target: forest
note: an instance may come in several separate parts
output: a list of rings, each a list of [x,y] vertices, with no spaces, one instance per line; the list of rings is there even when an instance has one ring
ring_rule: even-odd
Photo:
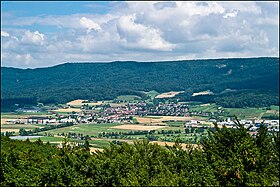
[[[160,93],[171,91],[185,91],[177,96],[181,100],[194,100],[211,102],[215,102],[226,107],[261,107],[264,105],[268,106],[272,104],[279,105],[279,58],[264,58],[244,58],[197,60],[170,61],[168,62],[122,62],[100,63],[67,63],[51,67],[31,69],[22,69],[7,67],[1,67],[1,111],[12,107],[16,104],[25,105],[39,102],[48,103],[64,103],[76,99],[87,99],[102,100],[113,99],[120,95],[137,95],[141,97],[147,97],[142,91],[149,91],[154,90]],[[192,96],[193,92],[198,92],[210,89],[215,95],[203,97]],[[226,91],[231,89],[231,93]]]
[[[71,147],[66,137],[60,149],[48,143],[44,143],[39,139],[35,142],[17,140],[13,140],[6,136],[1,136],[1,161],[0,186],[7,186],[123,186],[211,186],[279,186],[279,132],[271,134],[263,124],[259,129],[256,137],[252,137],[246,128],[237,121],[237,129],[232,129],[215,127],[205,138],[201,140],[199,147],[189,146],[184,150],[178,140],[174,146],[168,146],[162,147],[156,144],[152,144],[148,140],[136,141],[132,144],[128,144],[123,142],[111,143],[110,147],[106,148],[102,151],[98,151],[92,154],[89,151],[89,144],[85,140],[85,144],[79,147]]]

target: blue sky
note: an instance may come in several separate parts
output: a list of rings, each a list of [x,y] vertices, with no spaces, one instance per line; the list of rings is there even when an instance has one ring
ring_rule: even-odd
[[[131,60],[136,61],[157,61],[191,59],[271,56],[279,57],[279,2],[184,2],[180,1],[174,2],[147,2],[110,2],[102,1],[98,2],[64,1],[54,2],[14,1],[16,2],[1,1],[1,65],[24,68],[31,68],[51,66],[67,62],[102,62]]]
[[[2,11],[7,12],[13,12],[15,16],[27,16],[50,15],[65,15],[83,13],[92,13],[105,14],[109,12],[112,7],[112,2],[101,1],[97,2],[82,1],[60,1],[56,2],[52,1],[37,1],[39,2],[33,1],[6,1],[2,3]]]

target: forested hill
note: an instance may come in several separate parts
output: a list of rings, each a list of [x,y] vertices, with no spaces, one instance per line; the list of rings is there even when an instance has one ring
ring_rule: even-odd
[[[142,95],[141,91],[146,91],[155,90],[159,92],[174,91],[187,91],[181,95],[182,99],[189,99],[190,94],[197,91],[210,90],[216,93],[221,93],[226,89],[232,89],[249,93],[267,94],[271,96],[279,98],[278,94],[279,84],[279,58],[250,58],[242,59],[237,59],[186,60],[182,61],[156,62],[123,62],[101,63],[67,63],[53,67],[32,69],[19,69],[15,68],[1,67],[1,102],[8,103],[22,99],[29,102],[31,101],[49,103],[55,102],[60,103],[79,98],[88,99],[112,99],[121,94],[135,94]],[[237,94],[242,94],[238,91]]]

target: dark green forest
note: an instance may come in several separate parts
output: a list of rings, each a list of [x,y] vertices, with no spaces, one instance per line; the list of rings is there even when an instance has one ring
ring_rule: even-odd
[[[201,147],[196,148],[189,146],[185,151],[178,142],[173,146],[162,147],[156,144],[151,143],[146,140],[135,142],[131,145],[124,143],[118,145],[111,143],[110,148],[105,148],[103,152],[99,151],[90,155],[87,142],[84,147],[76,148],[71,148],[66,139],[63,144],[62,148],[57,148],[48,143],[44,144],[40,139],[33,143],[29,141],[12,140],[8,137],[4,136],[1,137],[1,186],[134,186],[138,185],[145,186],[226,186],[279,186],[279,133],[275,134],[269,134],[267,129],[263,124],[260,128],[256,137],[252,137],[244,127],[237,122],[237,129],[217,128],[217,126],[209,133],[207,138],[202,139],[201,143]]]
[[[37,102],[50,103],[64,103],[77,98],[100,100],[113,99],[120,95],[134,94],[145,98],[145,94],[141,91],[148,91],[155,90],[159,92],[178,91],[186,91],[178,96],[181,100],[191,100],[212,102],[216,102],[226,107],[260,107],[264,105],[268,106],[272,104],[279,105],[279,58],[234,58],[232,59],[188,60],[163,62],[123,62],[101,63],[67,63],[47,68],[25,69],[21,69],[5,67],[1,67],[1,101],[2,107],[6,107],[12,106],[16,103],[21,104],[32,104]],[[211,90],[215,95],[208,97],[192,97],[192,93],[205,90]],[[234,90],[229,93],[225,90]]]

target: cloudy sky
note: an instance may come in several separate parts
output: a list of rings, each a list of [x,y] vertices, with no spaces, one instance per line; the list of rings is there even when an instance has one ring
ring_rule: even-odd
[[[67,62],[98,62],[121,61],[157,61],[191,59],[216,58],[243,57],[274,56],[279,57],[279,2],[184,2],[180,1],[174,2],[89,2],[1,2],[1,65],[10,67],[31,68],[51,66]]]

